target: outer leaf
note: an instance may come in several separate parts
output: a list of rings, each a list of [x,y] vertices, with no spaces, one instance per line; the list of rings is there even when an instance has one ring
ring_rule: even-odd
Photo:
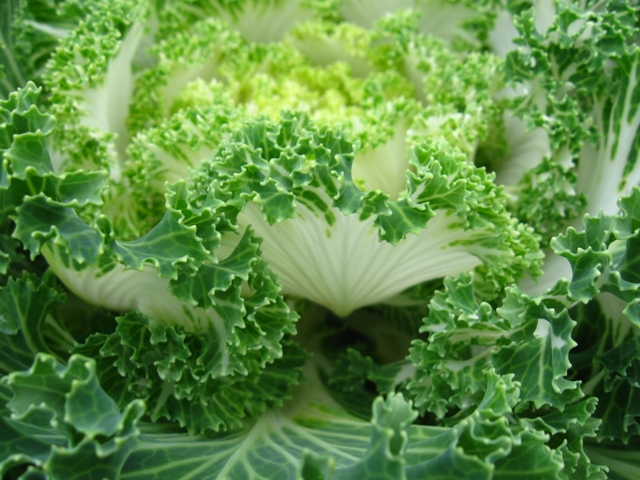
[[[590,418],[596,409],[597,400],[593,397],[568,407],[562,412],[555,412],[533,419],[523,419],[522,424],[534,426],[539,430],[545,431],[552,435],[553,442],[562,445],[559,449],[563,457],[564,468],[559,477],[572,479],[587,478],[601,479],[610,478],[605,474],[606,468],[592,463],[593,459],[585,452],[585,444],[595,437],[600,421],[595,418]]]
[[[591,443],[586,448],[589,457],[598,462],[608,465],[609,469],[607,476],[608,479],[617,480],[626,480],[634,478],[640,471],[640,459],[638,454],[637,443],[633,443],[629,445],[625,445],[601,443]]]
[[[135,425],[145,409],[140,402],[131,402],[121,414],[112,399],[100,388],[95,372],[95,362],[80,356],[71,357],[68,367],[61,365],[52,357],[40,353],[29,371],[22,373],[14,373],[3,379],[3,384],[7,385],[13,393],[13,397],[7,405],[13,412],[12,418],[3,417],[2,454],[0,461],[0,473],[5,474],[18,465],[33,464],[29,471],[34,475],[38,472],[52,479],[86,478],[98,480],[117,476],[139,432]]]
[[[306,357],[304,351],[294,344],[285,341],[276,360],[272,360],[267,364],[261,357],[269,358],[254,349],[247,351],[247,344],[241,344],[244,356],[232,357],[229,352],[234,350],[234,346],[221,342],[216,330],[200,330],[196,333],[186,333],[180,328],[155,326],[141,314],[133,313],[120,319],[116,332],[110,336],[99,334],[89,338],[85,344],[77,346],[73,351],[95,358],[99,366],[99,376],[104,387],[123,407],[136,398],[143,399],[150,407],[149,414],[154,421],[165,418],[177,421],[191,432],[218,431],[230,430],[241,426],[243,417],[256,417],[270,407],[281,404],[289,395],[289,388],[300,381],[300,369]],[[235,369],[241,372],[227,371],[227,363],[236,362]]]
[[[336,470],[333,478],[339,479],[362,478],[405,479],[403,458],[408,442],[408,426],[417,418],[417,413],[411,409],[411,404],[407,404],[400,394],[388,396],[385,402],[380,397],[373,403],[373,410],[371,444],[363,459],[351,467]]]
[[[636,406],[640,395],[640,336],[636,335],[618,346],[601,354],[597,360],[604,366],[605,380],[602,391],[600,388],[598,393],[601,398],[600,407],[595,414],[604,420],[598,436],[601,438],[620,439],[627,444],[630,437],[640,434],[640,425],[637,420],[640,414]]]
[[[558,313],[538,300],[534,301],[516,288],[509,289],[501,307],[495,311],[486,303],[478,303],[475,298],[471,278],[466,274],[455,280],[445,280],[446,292],[438,292],[431,302],[431,310],[422,330],[431,332],[427,342],[416,340],[411,352],[412,359],[421,372],[418,379],[410,385],[417,397],[416,404],[420,407],[424,406],[440,416],[444,416],[446,408],[454,404],[462,408],[476,403],[477,392],[486,389],[485,371],[492,366],[500,375],[513,374],[520,384],[522,404],[518,409],[525,408],[527,402],[533,402],[537,408],[547,405],[562,409],[569,403],[582,396],[578,382],[568,380],[569,352],[576,344],[571,338],[571,330],[575,324],[565,310]]]
[[[570,227],[566,235],[561,235],[552,241],[552,246],[558,254],[569,260],[574,274],[568,290],[571,297],[586,302],[600,292],[609,292],[629,303],[625,311],[630,320],[640,326],[634,300],[637,295],[639,285],[635,273],[635,266],[637,255],[637,220],[640,216],[640,191],[636,186],[630,195],[619,201],[621,211],[620,215],[614,216],[601,215],[597,217],[586,217],[583,222],[583,229],[580,233]]]
[[[492,478],[492,473],[498,478],[508,478],[514,471],[533,479],[555,479],[562,468],[561,462],[544,445],[546,437],[539,432],[519,427],[510,428],[487,412],[464,421],[454,428],[419,426],[406,427],[413,415],[408,404],[396,396],[386,400],[378,399],[376,404],[379,411],[372,424],[348,416],[324,394],[319,384],[299,386],[296,394],[297,402],[264,414],[254,423],[236,432],[217,437],[185,437],[159,426],[147,429],[138,450],[134,451],[124,467],[122,478],[146,478],[151,468],[155,477],[200,475],[204,478],[239,478],[258,479],[275,477],[286,479],[381,478],[442,478]],[[405,470],[380,470],[386,466],[395,468],[405,462]],[[493,375],[492,381],[504,384],[499,376]],[[491,392],[502,391],[499,385]],[[509,461],[509,454],[513,455],[514,461]],[[487,405],[495,402],[487,398]]]
[[[25,274],[20,280],[11,279],[0,291],[0,310],[2,314],[0,318],[0,341],[3,346],[0,352],[1,359],[0,370],[6,374],[16,371],[26,369],[39,352],[51,352],[50,348],[45,339],[46,326],[45,321],[55,307],[63,302],[65,297],[45,283],[29,275]]]

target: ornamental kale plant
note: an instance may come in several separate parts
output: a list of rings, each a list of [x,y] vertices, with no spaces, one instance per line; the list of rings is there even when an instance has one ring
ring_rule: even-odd
[[[3,0],[0,10],[0,470],[3,480],[370,479],[640,479],[640,7],[636,0]]]

